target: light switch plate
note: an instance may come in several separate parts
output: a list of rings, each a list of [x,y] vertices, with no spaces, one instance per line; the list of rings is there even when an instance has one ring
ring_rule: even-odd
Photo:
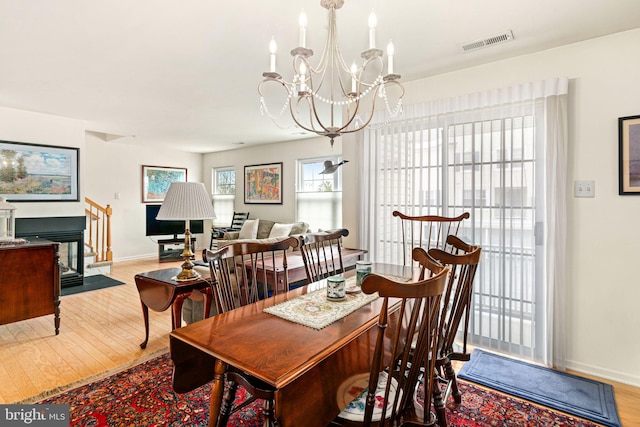
[[[574,181],[574,197],[579,198],[577,197],[584,198],[591,198],[595,197],[595,181]]]

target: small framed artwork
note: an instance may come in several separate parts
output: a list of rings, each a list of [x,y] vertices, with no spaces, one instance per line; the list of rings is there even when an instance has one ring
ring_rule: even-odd
[[[65,147],[6,141],[0,141],[0,195],[4,195],[9,202],[52,202],[79,201],[79,148]]]
[[[622,117],[618,118],[619,136],[619,195],[640,195],[640,115],[636,116]]]
[[[282,162],[276,163],[253,165],[244,166],[244,202],[247,204],[282,204]]]
[[[152,166],[142,165],[142,203],[159,203],[163,201],[172,182],[187,182],[187,169],[183,168],[156,166]]]

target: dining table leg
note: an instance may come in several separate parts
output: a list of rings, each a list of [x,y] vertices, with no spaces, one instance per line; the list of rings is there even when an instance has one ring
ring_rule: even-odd
[[[218,427],[219,417],[225,385],[224,379],[227,368],[227,364],[224,362],[218,359],[215,363],[213,383],[212,388],[210,402],[209,427]]]

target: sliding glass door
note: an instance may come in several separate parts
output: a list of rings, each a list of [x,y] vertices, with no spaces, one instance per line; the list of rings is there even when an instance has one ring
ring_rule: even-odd
[[[416,106],[406,111],[404,121],[368,130],[362,143],[362,212],[369,212],[368,217],[361,228],[361,234],[372,259],[379,262],[401,263],[402,257],[400,221],[391,215],[395,209],[409,215],[433,215],[456,216],[468,211],[472,216],[463,222],[458,235],[467,242],[481,246],[483,255],[475,282],[470,323],[471,342],[482,347],[552,364],[552,359],[549,355],[551,318],[547,274],[548,253],[545,244],[545,229],[549,215],[547,196],[547,151],[548,135],[544,100],[533,100],[468,111],[433,114],[424,106]]]

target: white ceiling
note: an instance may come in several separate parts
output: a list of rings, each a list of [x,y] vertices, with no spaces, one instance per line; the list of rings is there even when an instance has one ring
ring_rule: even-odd
[[[298,45],[298,14],[303,8],[309,19],[307,43],[319,56],[326,33],[326,10],[320,6],[320,0],[108,0],[0,0],[0,106],[51,114],[85,120],[88,128],[108,139],[118,134],[134,144],[169,145],[188,151],[208,152],[237,148],[237,143],[255,144],[302,138],[298,129],[281,129],[260,113],[257,86],[268,67],[268,43],[273,35],[278,43],[278,67],[291,69],[289,50]],[[640,0],[347,0],[337,14],[339,40],[348,63],[368,47],[368,15],[373,9],[378,17],[377,42],[382,47],[392,38],[395,46],[395,70],[406,81],[640,27]],[[457,45],[507,30],[512,30],[516,40],[463,54]]]

